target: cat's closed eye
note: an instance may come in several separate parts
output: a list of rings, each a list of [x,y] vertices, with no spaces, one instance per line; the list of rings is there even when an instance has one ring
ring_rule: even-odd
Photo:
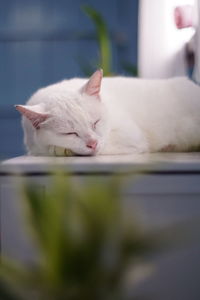
[[[92,124],[93,129],[96,129],[96,126],[100,120],[99,118],[97,121],[93,123],[93,126]]]
[[[62,132],[58,134],[63,135],[74,135],[78,137],[79,136],[78,133],[74,132],[68,132],[64,133],[66,132]]]

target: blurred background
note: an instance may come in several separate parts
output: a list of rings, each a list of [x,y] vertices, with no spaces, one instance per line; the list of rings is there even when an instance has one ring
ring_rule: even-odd
[[[145,78],[167,78],[175,76],[187,76],[193,78],[193,68],[198,75],[196,79],[200,84],[200,60],[196,49],[200,49],[200,33],[197,14],[197,0],[48,0],[0,0],[1,7],[0,12],[0,160],[24,154],[23,137],[19,113],[14,109],[14,104],[24,104],[37,89],[61,80],[73,77],[87,77],[97,68],[102,67],[106,76],[124,75]],[[155,256],[150,253],[152,245],[160,247],[159,241],[149,234],[145,235],[140,231],[136,221],[133,236],[128,223],[128,230],[124,232],[117,227],[123,218],[117,213],[124,212],[124,221],[129,221],[128,215],[132,218],[132,212],[145,223],[149,229],[175,223],[176,221],[199,217],[199,174],[196,170],[185,172],[169,173],[153,173],[141,178],[133,178],[123,186],[123,194],[118,189],[118,183],[108,181],[108,177],[104,178],[101,185],[93,185],[98,177],[94,176],[93,181],[89,182],[90,176],[83,176],[85,181],[75,176],[74,185],[65,181],[60,181],[63,185],[52,186],[52,182],[48,182],[40,176],[29,176],[31,185],[35,179],[37,188],[27,189],[27,197],[32,215],[30,219],[37,230],[36,234],[44,234],[40,244],[53,256],[44,255],[48,264],[41,263],[41,267],[46,266],[58,284],[63,275],[71,279],[73,274],[63,272],[65,264],[72,260],[70,271],[80,278],[80,273],[85,283],[85,275],[89,269],[85,263],[80,270],[80,258],[85,262],[92,257],[96,261],[93,251],[93,245],[98,252],[98,240],[112,243],[99,248],[113,254],[113,244],[129,254],[136,254],[137,259],[131,260],[136,264],[146,259],[145,255],[153,259],[153,266],[156,261]],[[136,290],[136,294],[147,290],[152,299],[200,300],[199,281],[200,274],[199,259],[199,218],[198,223],[194,225],[198,236],[194,237],[198,244],[188,250],[184,248],[182,252],[172,253],[171,259],[166,255],[163,260],[158,256],[159,269],[157,273]],[[22,222],[18,207],[21,195],[13,185],[12,178],[6,175],[1,184],[1,249],[11,251],[15,258],[20,254],[25,258],[32,255],[31,249],[26,248],[26,241],[23,236],[23,230],[28,227]],[[185,222],[185,228],[170,227],[168,232],[160,231],[156,237],[179,240],[180,229],[184,239],[189,227]],[[84,239],[77,229],[83,249],[73,237],[75,228],[85,228],[79,225],[88,220],[86,233],[93,238],[86,248]],[[52,285],[51,276],[46,276],[47,282],[39,279],[38,274],[44,275],[35,268],[29,274],[42,290],[45,283],[51,289]],[[127,210],[121,210],[116,204],[117,196],[122,195],[127,202]],[[153,271],[150,265],[143,269],[136,270],[136,283],[140,280],[140,276]],[[82,204],[84,219],[76,205],[81,200],[87,204],[90,212],[91,221],[87,211]],[[71,229],[69,243],[63,244],[66,231],[62,229],[63,223]],[[74,204],[72,212],[65,207],[64,195],[69,195],[68,200]],[[124,234],[121,239],[125,245],[117,242],[112,237],[117,238],[120,232]],[[26,275],[21,277],[9,267],[10,272],[28,283]],[[44,199],[44,189],[52,188]],[[58,277],[52,271],[55,266],[55,271],[61,271]],[[80,299],[89,299],[80,292]],[[0,282],[0,292],[6,286]],[[98,232],[103,227],[103,238]],[[91,283],[88,290],[92,299],[91,290]],[[127,256],[116,255],[119,259]],[[100,184],[103,178],[99,175]],[[138,261],[138,253],[142,255]],[[107,262],[103,265],[107,270]],[[70,213],[67,219],[65,213]],[[108,263],[108,269],[112,269]]]
[[[179,23],[185,12],[178,11],[182,14],[176,21],[174,15],[175,8],[180,5],[194,5],[194,0],[101,0],[57,0],[1,0],[0,23],[0,159],[24,154],[23,137],[20,121],[20,115],[15,110],[13,104],[24,104],[32,93],[41,87],[66,78],[75,77],[87,77],[98,67],[103,67],[105,75],[114,75],[137,76],[151,78],[163,78],[191,73],[191,66],[193,62],[193,49],[190,41],[195,32],[195,22],[191,23],[190,9],[186,14],[186,24]],[[186,62],[186,46],[189,42],[187,57]]]

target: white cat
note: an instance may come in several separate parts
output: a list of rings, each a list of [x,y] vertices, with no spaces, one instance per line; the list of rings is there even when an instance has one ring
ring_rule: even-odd
[[[50,146],[57,146],[72,150],[73,154],[82,155],[111,154],[122,154],[167,151],[189,151],[200,146],[200,87],[185,77],[161,80],[149,80],[121,77],[103,78],[102,70],[97,70],[89,80],[76,78],[60,82],[38,90],[25,105],[16,105],[16,109],[23,114],[23,125],[25,137],[25,144],[30,155],[50,155]]]

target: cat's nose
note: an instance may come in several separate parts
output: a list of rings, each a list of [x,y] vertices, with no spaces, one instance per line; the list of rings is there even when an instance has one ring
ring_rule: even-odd
[[[88,140],[88,141],[86,145],[87,147],[92,149],[95,150],[97,146],[97,140],[92,139]]]

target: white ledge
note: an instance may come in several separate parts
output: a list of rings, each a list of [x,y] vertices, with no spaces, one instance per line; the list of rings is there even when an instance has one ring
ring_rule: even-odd
[[[61,168],[68,172],[77,173],[90,173],[97,172],[113,173],[117,172],[121,173],[126,172],[133,172],[141,170],[151,172],[200,172],[200,153],[152,153],[150,154],[126,155],[100,156],[90,157],[46,157],[26,156],[22,156],[3,161],[0,166],[0,172],[2,176],[9,173],[24,173],[28,174],[35,173],[44,173],[49,172],[53,169],[57,168]]]

